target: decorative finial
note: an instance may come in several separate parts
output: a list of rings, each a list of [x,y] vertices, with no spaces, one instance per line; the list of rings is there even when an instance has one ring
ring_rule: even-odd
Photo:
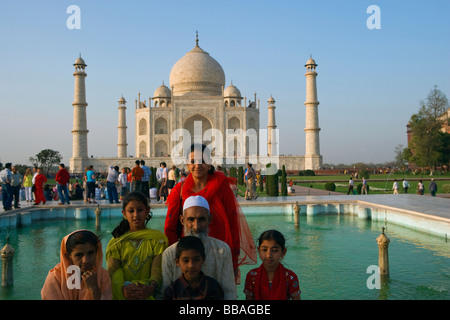
[[[198,46],[199,39],[198,38],[198,30],[196,30],[196,46]]]

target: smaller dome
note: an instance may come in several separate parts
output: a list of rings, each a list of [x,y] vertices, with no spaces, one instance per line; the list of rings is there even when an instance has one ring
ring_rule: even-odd
[[[123,96],[117,101],[120,103],[126,103],[126,101],[124,97]]]
[[[88,66],[84,63],[86,62],[81,58],[81,54],[78,59],[75,61],[74,65],[79,65]]]
[[[224,91],[224,97],[236,97],[241,98],[241,93],[239,89],[232,84],[231,85],[227,87]]]
[[[168,87],[164,85],[164,83],[156,89],[154,93],[153,98],[164,97],[164,98],[171,97],[171,91]]]
[[[306,63],[305,67],[306,66],[309,65],[313,65],[317,66],[317,65],[314,59],[310,56],[310,57]]]
[[[271,96],[270,97],[268,100],[269,103],[275,103],[275,99]]]

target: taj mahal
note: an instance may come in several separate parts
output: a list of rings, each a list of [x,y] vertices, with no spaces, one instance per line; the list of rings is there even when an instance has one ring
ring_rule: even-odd
[[[75,70],[74,99],[73,105],[72,156],[70,160],[70,173],[82,173],[87,165],[93,165],[95,171],[106,171],[109,166],[132,167],[136,159],[145,160],[146,165],[156,167],[163,161],[170,167],[173,163],[181,168],[185,163],[187,148],[194,142],[199,142],[209,146],[213,165],[225,167],[238,167],[250,162],[255,169],[264,169],[268,163],[275,163],[279,169],[284,165],[287,170],[295,170],[318,169],[322,164],[322,158],[320,154],[318,108],[316,77],[316,62],[310,57],[306,63],[306,81],[305,152],[304,156],[282,156],[278,154],[279,145],[278,132],[275,116],[276,102],[272,96],[267,99],[268,120],[266,129],[260,126],[260,102],[255,94],[252,100],[242,96],[240,91],[232,82],[226,87],[225,73],[220,64],[199,46],[198,34],[194,48],[177,61],[170,71],[169,84],[162,83],[147,100],[141,98],[140,92],[135,100],[135,144],[134,157],[128,156],[127,129],[127,102],[123,96],[118,99],[117,157],[95,158],[88,156],[88,140],[86,86],[85,82],[87,65],[81,56],[74,63]]]

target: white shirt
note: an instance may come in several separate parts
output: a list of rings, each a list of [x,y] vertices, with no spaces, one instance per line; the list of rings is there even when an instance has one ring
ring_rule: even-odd
[[[234,274],[231,251],[228,245],[222,241],[212,237],[207,237],[206,239],[202,238],[202,241],[205,247],[206,258],[202,267],[202,272],[218,281],[224,292],[224,300],[237,300],[237,291]],[[175,257],[177,242],[167,248],[162,255],[162,262],[163,278],[161,292],[163,292],[171,283],[179,278],[181,274],[180,268],[176,264]]]

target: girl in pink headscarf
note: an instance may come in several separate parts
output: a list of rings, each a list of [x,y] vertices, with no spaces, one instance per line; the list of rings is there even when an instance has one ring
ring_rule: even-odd
[[[101,243],[98,238],[93,232],[86,230],[78,230],[64,237],[61,244],[60,257],[60,261],[48,274],[41,292],[42,300],[108,300],[112,299],[111,281],[107,270],[102,267],[103,260],[103,256]]]

